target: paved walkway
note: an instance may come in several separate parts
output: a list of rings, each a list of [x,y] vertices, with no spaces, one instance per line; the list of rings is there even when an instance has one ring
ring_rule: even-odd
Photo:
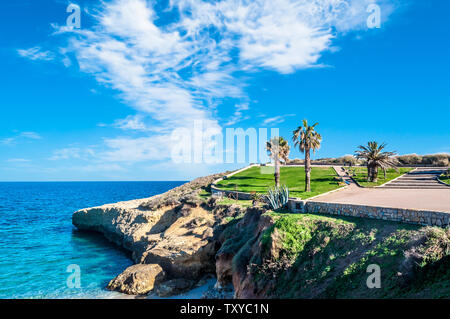
[[[346,189],[315,198],[314,201],[352,204],[361,205],[387,207],[424,210],[428,210],[444,212],[450,212],[450,187],[426,189],[416,188],[364,188],[358,187],[355,183],[351,183]],[[340,167],[335,167],[339,175],[345,175],[340,172]]]

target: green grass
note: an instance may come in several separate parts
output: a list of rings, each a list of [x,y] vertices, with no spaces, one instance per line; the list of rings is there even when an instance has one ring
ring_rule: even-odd
[[[336,179],[337,175],[333,168],[312,168],[311,177],[311,192],[305,192],[305,172],[303,167],[281,167],[281,184],[287,185],[289,189],[291,197],[298,197],[304,199],[308,198],[342,187]],[[268,168],[252,167],[225,180],[221,181],[216,185],[221,189],[234,191],[248,192],[267,193],[268,188],[274,186],[274,177],[272,173],[262,174],[260,171]]]
[[[268,293],[279,298],[388,298],[411,297],[446,298],[450,297],[449,280],[449,253],[446,249],[450,232],[439,228],[426,228],[419,226],[370,219],[309,214],[289,214],[267,213],[275,221],[261,235],[261,255],[271,263],[261,262],[250,269],[256,287],[269,287]],[[381,289],[368,289],[366,285],[367,274],[366,269],[371,263],[381,266],[382,285]],[[423,256],[417,265],[405,254],[413,245],[418,255]],[[413,279],[410,283],[398,276],[399,271]],[[270,278],[277,278],[275,285],[270,285]],[[257,263],[257,259],[253,257],[248,259]],[[411,268],[405,267],[412,261]]]
[[[351,171],[355,171],[356,175],[352,177],[362,186],[365,187],[373,187],[381,185],[394,179],[412,170],[412,168],[406,168],[404,167],[398,168],[398,172],[393,169],[388,169],[386,175],[386,180],[384,177],[383,170],[379,169],[378,177],[378,181],[376,183],[367,181],[367,167],[354,167],[349,169]]]
[[[217,204],[224,205],[232,205],[234,204],[239,205],[243,207],[252,207],[252,200],[236,200],[229,198],[225,198],[225,197],[217,202],[219,203]]]
[[[439,180],[449,185],[450,185],[450,175],[443,174],[439,176]]]
[[[231,205],[236,204],[234,205],[239,205],[245,208],[248,207],[252,207],[253,205],[252,200],[237,200],[230,198],[224,197],[217,202],[217,204],[222,205]],[[198,196],[205,202],[207,202],[210,198],[212,196],[211,192],[205,189],[203,189],[199,192]]]

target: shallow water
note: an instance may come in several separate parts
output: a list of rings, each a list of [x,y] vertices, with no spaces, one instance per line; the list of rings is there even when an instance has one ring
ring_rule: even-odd
[[[104,289],[108,282],[132,263],[127,252],[110,243],[100,235],[78,231],[71,223],[72,213],[78,209],[126,200],[149,197],[166,191],[183,183],[181,182],[66,182],[18,183],[2,182],[0,186],[0,298],[114,298],[121,295]],[[72,272],[67,272],[67,267],[73,264],[79,265],[81,271],[80,278],[81,288],[68,288],[67,281]]]

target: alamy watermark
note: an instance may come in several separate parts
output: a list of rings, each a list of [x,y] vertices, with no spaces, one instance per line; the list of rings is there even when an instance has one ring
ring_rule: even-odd
[[[365,11],[370,14],[366,20],[367,26],[370,29],[377,28],[381,28],[381,10],[380,6],[375,3],[370,3]]]
[[[265,163],[270,161],[266,148],[267,142],[271,139],[279,136],[279,128],[256,128],[252,127],[248,128],[225,128],[225,136],[220,128],[214,127],[209,127],[201,120],[195,120],[191,128],[184,127],[173,130],[171,137],[171,157],[173,162],[177,164],[184,163],[201,163],[212,164],[258,162]]]
[[[70,273],[70,275],[68,276],[66,281],[67,287],[72,289],[77,288],[81,288],[81,270],[79,265],[75,264],[70,264],[72,265],[67,266],[66,272]]]
[[[66,11],[68,13],[72,13],[67,17],[66,22],[67,27],[71,27],[79,29],[81,28],[81,11],[80,7],[76,4],[70,3],[67,8]]]
[[[381,288],[381,269],[379,265],[375,264],[371,264],[367,267],[366,272],[370,274],[366,280],[366,284],[369,289],[377,288]]]

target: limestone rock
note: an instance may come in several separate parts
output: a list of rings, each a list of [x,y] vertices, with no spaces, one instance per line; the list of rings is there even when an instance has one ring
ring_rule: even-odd
[[[155,287],[155,291],[158,296],[163,297],[167,297],[179,294],[189,290],[190,289],[194,286],[194,281],[178,278],[180,279],[174,279],[163,282],[159,284]]]
[[[111,280],[106,289],[113,290],[132,295],[141,295],[146,294],[154,288],[155,284],[157,284],[163,280],[165,276],[163,269],[157,264],[151,264],[147,265],[143,264],[137,264],[127,268],[125,271],[112,280]]]

